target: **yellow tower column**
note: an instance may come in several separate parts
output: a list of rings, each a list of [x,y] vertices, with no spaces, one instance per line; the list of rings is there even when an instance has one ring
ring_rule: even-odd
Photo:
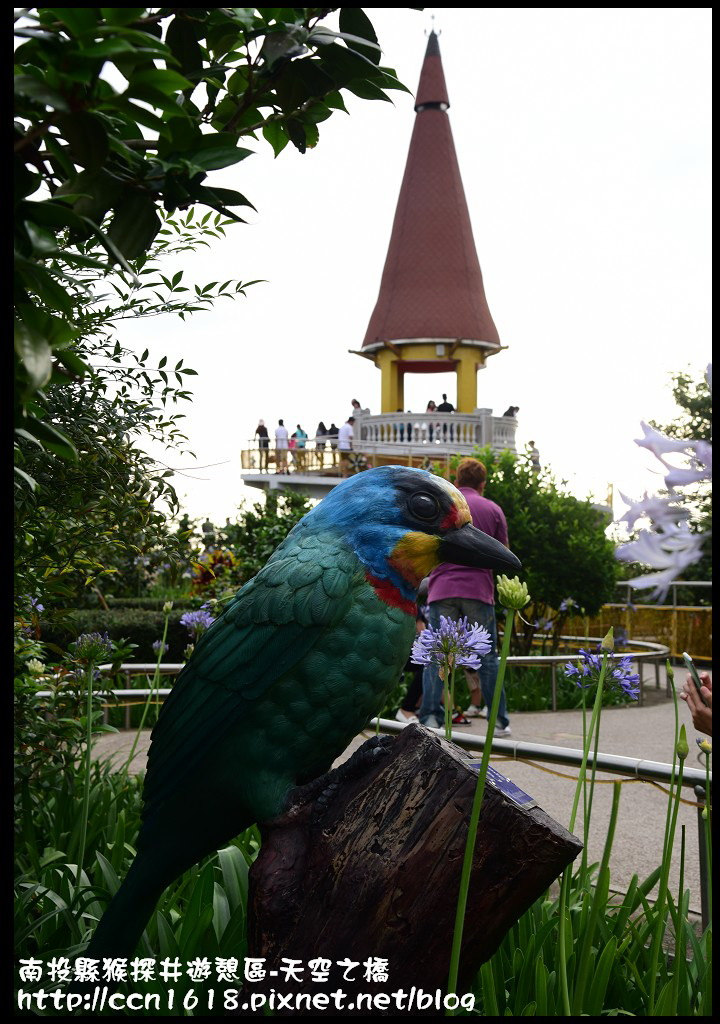
[[[381,369],[381,413],[395,412],[399,409],[404,409],[404,378],[398,367],[397,358],[391,349],[383,349],[376,355],[376,365]]]
[[[458,361],[456,367],[457,391],[457,412],[472,413],[477,407],[477,371],[479,359],[478,351],[469,347],[463,347],[456,350],[454,356]]]

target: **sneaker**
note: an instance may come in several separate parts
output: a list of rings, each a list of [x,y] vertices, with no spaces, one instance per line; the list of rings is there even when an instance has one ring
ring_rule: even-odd
[[[453,716],[452,721],[452,725],[458,725],[462,726],[471,724],[470,720],[461,712],[456,712]]]
[[[436,730],[444,730],[444,722],[438,721],[438,719],[431,715],[424,724],[428,728]]]
[[[487,718],[487,706],[479,707],[472,703],[465,709],[465,715],[468,717],[478,717]]]
[[[494,732],[494,736],[508,736],[512,734],[512,731],[509,725],[504,727],[497,726]]]
[[[413,723],[420,723],[418,718],[414,713],[410,716],[405,715],[402,709],[398,709],[396,713],[396,720],[406,725]]]

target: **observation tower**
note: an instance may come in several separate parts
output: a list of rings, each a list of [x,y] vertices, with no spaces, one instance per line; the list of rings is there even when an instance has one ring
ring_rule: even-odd
[[[494,410],[477,405],[477,373],[503,346],[488,305],[448,115],[449,103],[437,33],[430,32],[415,100],[415,121],[377,300],[360,348],[349,351],[374,362],[381,374],[380,414],[357,413],[351,455],[342,459],[327,443],[319,450],[314,439],[307,440],[301,461],[288,459],[289,472],[276,473],[276,464],[261,472],[258,449],[248,448],[243,454],[243,482],[258,487],[289,487],[319,497],[348,473],[374,465],[395,464],[442,468],[453,454],[471,454],[477,446],[515,451],[516,418],[492,415]],[[409,373],[429,374],[455,372],[456,384],[455,410],[416,413],[404,411],[404,378]]]

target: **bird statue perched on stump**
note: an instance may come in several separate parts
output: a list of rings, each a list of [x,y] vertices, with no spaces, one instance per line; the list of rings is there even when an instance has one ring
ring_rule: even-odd
[[[135,861],[95,931],[87,953],[93,957],[131,955],[163,890],[185,870],[254,823],[272,818],[284,811],[292,788],[320,777],[384,704],[400,676],[415,634],[417,588],[424,577],[441,562],[514,572],[521,563],[504,545],[474,527],[465,498],[452,484],[423,470],[388,465],[363,472],[338,485],[296,525],[257,575],[243,586],[201,638],[163,706],[153,732],[144,787],[144,808]]]

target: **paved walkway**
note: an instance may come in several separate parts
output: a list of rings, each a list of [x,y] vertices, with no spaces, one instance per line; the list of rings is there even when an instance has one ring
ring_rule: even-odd
[[[660,862],[667,801],[666,794],[654,785],[636,781],[622,784],[619,814],[611,861],[611,887],[624,892],[635,872],[642,881]],[[647,682],[644,690],[645,704],[603,709],[598,751],[671,763],[674,725],[673,702],[665,696],[664,688],[656,690],[653,682]],[[567,766],[535,765],[493,758],[499,770],[532,796],[543,809],[567,827],[573,800],[577,770]],[[580,711],[514,713],[511,719],[512,739],[575,748],[582,748],[582,715]],[[673,865],[670,880],[673,893],[677,893],[682,824],[685,828],[685,887],[691,889],[690,909],[699,914],[700,906],[697,809],[682,803],[679,810]],[[598,772],[594,799],[588,848],[591,863],[600,860],[607,830],[612,796],[612,781],[620,777]],[[119,766],[128,755],[134,738],[133,731],[101,736],[94,746],[97,757],[111,756]],[[681,722],[685,723],[691,748],[687,764],[694,767],[703,767],[697,757],[694,731],[688,710],[680,702]],[[147,732],[139,742],[135,760],[135,770],[144,770],[149,737]],[[470,734],[485,735],[485,720],[473,719],[472,725],[458,730]],[[356,738],[335,764],[342,763],[371,733]],[[582,837],[582,807],[576,825],[575,833]],[[684,799],[695,802],[692,788],[684,788]],[[685,676],[684,670],[676,669],[676,683],[680,686]]]

